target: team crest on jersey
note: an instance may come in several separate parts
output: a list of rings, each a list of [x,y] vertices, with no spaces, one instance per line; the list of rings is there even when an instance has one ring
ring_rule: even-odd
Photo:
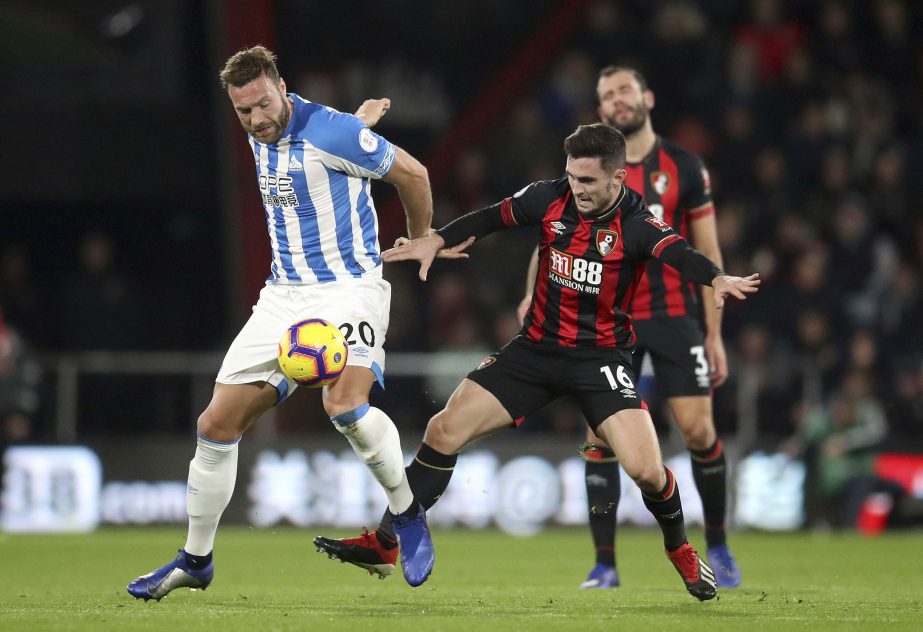
[[[661,171],[655,171],[650,174],[650,179],[651,185],[656,192],[661,196],[666,192],[670,185],[670,177],[668,173]]]
[[[596,237],[596,245],[599,252],[604,257],[610,253],[614,249],[618,239],[618,234],[610,230],[598,230]]]

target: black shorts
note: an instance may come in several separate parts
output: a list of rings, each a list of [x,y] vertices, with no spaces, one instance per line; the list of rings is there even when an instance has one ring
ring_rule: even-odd
[[[575,400],[593,431],[604,420],[620,410],[646,408],[636,388],[636,379],[631,367],[631,354],[627,349],[607,348],[576,348],[537,344],[529,341],[522,336],[518,336],[466,376],[496,396],[518,426],[525,416],[537,411],[558,397],[569,396]]]
[[[711,395],[708,365],[704,347],[704,335],[698,320],[690,317],[659,317],[647,320],[632,321],[638,340],[634,353],[633,366],[636,374],[640,375],[642,363],[645,353],[649,353],[653,364],[655,378],[667,397]]]

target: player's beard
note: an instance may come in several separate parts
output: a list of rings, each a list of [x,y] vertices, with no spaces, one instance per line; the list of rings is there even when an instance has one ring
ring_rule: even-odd
[[[623,122],[619,122],[614,115],[606,117],[606,123],[612,127],[619,130],[626,138],[631,136],[643,128],[647,121],[648,112],[643,103],[639,104],[631,108],[631,116]]]
[[[261,137],[256,134],[257,128],[247,129],[247,132],[261,143],[270,144],[277,143],[281,138],[290,120],[291,116],[287,96],[282,93],[282,107],[280,112],[276,118],[271,118],[266,122],[272,127],[277,129],[271,136]],[[264,123],[260,125],[260,129],[265,129],[268,125]]]

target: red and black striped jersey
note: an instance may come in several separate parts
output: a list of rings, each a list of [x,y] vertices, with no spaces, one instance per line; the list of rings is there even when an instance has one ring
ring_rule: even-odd
[[[681,147],[658,136],[654,148],[640,163],[626,163],[627,176],[625,184],[643,194],[650,211],[684,238],[689,239],[690,221],[714,213],[709,175],[700,158]],[[693,283],[683,280],[675,269],[655,260],[647,260],[646,273],[640,280],[629,310],[633,318],[638,320],[664,316],[699,316],[699,292]]]
[[[500,215],[504,226],[539,224],[541,231],[538,259],[539,263],[531,307],[524,321],[523,333],[531,341],[569,347],[620,347],[634,344],[635,340],[628,309],[637,285],[644,271],[645,259],[658,256],[668,246],[683,239],[670,227],[651,214],[640,194],[625,186],[613,209],[600,216],[592,217],[578,213],[567,179],[534,183],[500,204]]]

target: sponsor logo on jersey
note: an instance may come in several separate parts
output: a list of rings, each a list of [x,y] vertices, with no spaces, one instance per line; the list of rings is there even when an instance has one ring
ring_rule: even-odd
[[[355,357],[359,357],[363,358],[368,357],[369,351],[366,347],[358,346],[349,346],[349,354]]]
[[[359,134],[359,143],[361,148],[368,153],[372,153],[378,149],[378,138],[367,128],[363,128]]]
[[[710,175],[707,169],[703,166],[701,170],[703,181],[703,187],[705,195],[711,195],[711,188]]]
[[[563,234],[566,228],[564,224],[558,221],[551,221],[550,224],[552,232],[559,235]]]
[[[627,398],[637,398],[637,395],[635,391],[629,388],[623,388],[620,392]]]
[[[552,272],[562,277],[570,279],[573,262],[573,257],[566,253],[558,251],[551,247],[549,257],[549,265]]]
[[[651,216],[652,217],[646,217],[645,221],[649,223],[658,229],[662,232],[666,232],[671,230],[671,227],[661,220],[655,217]]]
[[[601,255],[605,257],[607,255],[614,249],[618,239],[618,234],[613,231],[607,230],[598,230],[596,238],[596,246]]]
[[[491,365],[496,361],[496,357],[492,356],[489,356],[483,360],[478,366],[476,370],[480,370],[485,368]]]
[[[671,179],[668,173],[661,171],[655,171],[650,174],[650,181],[653,188],[659,195],[663,195],[669,187],[671,182]]]
[[[289,172],[298,171],[304,171],[303,164],[298,159],[296,155],[292,155],[289,161],[288,170]]]
[[[603,271],[603,264],[598,261],[591,261],[581,258],[550,248],[549,253],[549,260],[548,279],[557,284],[580,292],[599,295]]]

